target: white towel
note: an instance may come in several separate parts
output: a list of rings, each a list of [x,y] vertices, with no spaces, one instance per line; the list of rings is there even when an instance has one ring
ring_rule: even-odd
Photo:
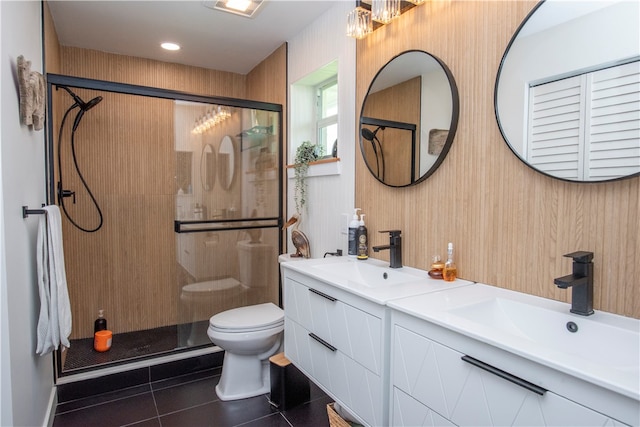
[[[46,213],[40,217],[37,239],[37,269],[40,300],[41,305],[37,329],[37,345],[36,354],[44,355],[58,349],[60,344],[66,347],[70,347],[69,337],[71,332],[71,325],[72,321],[65,270],[60,211],[56,205],[43,207]]]

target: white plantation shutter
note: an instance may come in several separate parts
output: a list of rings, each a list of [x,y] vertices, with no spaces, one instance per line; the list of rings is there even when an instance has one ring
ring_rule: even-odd
[[[606,179],[640,172],[640,62],[635,62],[598,71],[589,75],[590,96],[587,101],[586,144],[589,150],[585,153],[588,165],[586,179]]]
[[[527,161],[538,169],[558,177],[573,180],[604,180],[640,172],[640,60],[630,63],[531,87],[529,93],[528,133],[526,147]]]
[[[538,169],[566,179],[577,179],[582,175],[583,167],[583,139],[584,119],[583,112],[585,108],[584,81],[584,75],[556,81],[530,88],[529,122],[527,144],[527,161]]]

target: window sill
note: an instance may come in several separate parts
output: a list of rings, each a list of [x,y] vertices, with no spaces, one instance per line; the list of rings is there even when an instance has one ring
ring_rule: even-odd
[[[324,176],[336,175],[340,175],[341,169],[340,158],[326,158],[328,159],[323,159],[310,163],[308,172],[307,177]],[[289,180],[295,178],[295,172],[294,165],[287,165],[287,176]]]

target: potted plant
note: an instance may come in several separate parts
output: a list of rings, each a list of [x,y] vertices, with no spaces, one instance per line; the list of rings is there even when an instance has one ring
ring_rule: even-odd
[[[296,150],[294,169],[295,173],[295,185],[294,198],[297,212],[302,214],[302,210],[306,203],[307,184],[306,179],[310,163],[319,159],[323,156],[323,147],[316,144],[313,144],[309,141],[303,141]]]

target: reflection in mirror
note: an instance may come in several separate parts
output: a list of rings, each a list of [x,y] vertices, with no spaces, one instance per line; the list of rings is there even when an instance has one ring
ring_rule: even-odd
[[[176,190],[178,194],[183,194],[191,192],[192,186],[191,178],[192,164],[192,152],[176,151],[176,180],[177,190]]]
[[[203,146],[200,167],[200,172],[201,182],[202,186],[205,191],[212,191],[215,181],[215,173],[216,169],[215,156],[215,152],[211,144],[206,144]]]
[[[588,182],[613,180],[640,174],[640,47],[639,30],[640,3],[636,1],[561,1],[547,0],[536,7],[517,31],[505,53],[498,74],[495,90],[495,109],[499,127],[509,147],[523,162],[542,173],[556,178],[573,181]]]
[[[218,152],[218,178],[223,189],[228,190],[231,188],[235,173],[235,159],[234,144],[230,136],[227,135],[222,138]]]
[[[363,104],[360,120],[360,143],[362,155],[369,170],[374,177],[387,186],[402,187],[418,183],[430,176],[442,162],[448,152],[456,131],[458,116],[458,93],[453,77],[445,64],[437,58],[423,51],[408,51],[397,56],[387,63],[378,73],[371,84]]]

